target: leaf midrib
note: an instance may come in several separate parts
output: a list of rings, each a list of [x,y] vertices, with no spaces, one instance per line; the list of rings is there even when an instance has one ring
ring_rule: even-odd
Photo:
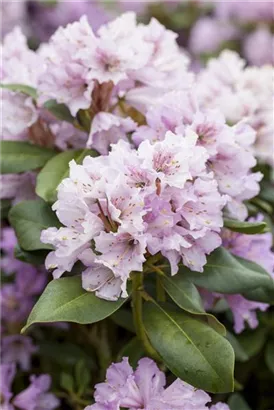
[[[165,280],[181,293],[183,294],[186,299],[190,302],[191,306],[194,306],[195,309],[195,305],[193,305],[191,298],[186,294],[188,293],[183,292],[183,290],[174,283],[173,283],[171,279],[166,276],[165,275]],[[193,310],[193,312],[191,313],[202,314],[207,313],[203,310]],[[174,300],[173,296],[170,295],[170,297]],[[168,290],[167,292],[169,293]]]
[[[85,297],[89,295],[88,293],[82,293],[82,294],[76,297],[75,298],[68,301],[64,304],[60,306],[55,310],[54,314],[48,317],[48,319],[44,320],[43,319],[39,320],[39,322],[43,320],[44,321],[49,321],[53,319],[56,315],[60,314],[60,310],[61,312],[63,308],[66,307],[72,303],[76,302],[77,300],[83,298],[81,297]],[[31,324],[37,322],[37,320],[35,320],[30,323]],[[33,315],[34,314],[37,312],[33,311]],[[31,315],[29,319],[31,319]]]
[[[224,382],[223,378],[222,378],[211,364],[204,355],[198,348],[195,344],[183,330],[171,316],[163,309],[162,309],[160,305],[157,305],[162,312],[170,319],[172,323],[176,324],[175,325],[179,330],[194,347],[204,359],[205,361],[210,367],[214,372],[219,379],[220,380],[223,382]],[[188,320],[184,321],[187,322],[187,321]],[[218,334],[217,331],[216,334]],[[190,321],[189,319],[188,321]]]

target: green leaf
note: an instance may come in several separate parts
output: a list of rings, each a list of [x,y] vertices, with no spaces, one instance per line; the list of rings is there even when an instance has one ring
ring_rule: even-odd
[[[29,252],[24,250],[17,244],[15,247],[14,251],[14,255],[16,259],[20,260],[23,262],[28,263],[34,265],[43,265],[48,252],[47,250],[41,250]]]
[[[121,308],[115,312],[111,315],[111,319],[116,325],[120,326],[125,329],[132,333],[135,333],[135,329],[134,327],[132,314],[131,310],[129,310],[125,308]]]
[[[257,329],[253,330],[245,330],[244,332],[237,336],[237,338],[239,342],[250,359],[256,355],[260,352],[264,345],[267,338],[267,332],[265,328],[262,328],[258,327]]]
[[[161,305],[151,302],[146,302],[144,306],[144,314],[143,318],[146,331],[153,346],[158,352],[169,369],[178,377],[198,388],[214,393],[223,393],[233,391],[234,352],[228,341],[204,322],[197,317],[176,309],[170,306]]]
[[[123,357],[128,357],[130,365],[134,368],[136,368],[138,362],[142,357],[146,356],[146,353],[140,341],[137,337],[133,337],[120,351],[117,358],[117,362],[122,360]]]
[[[273,205],[274,205],[274,194],[273,183],[263,180],[261,184],[261,190],[259,194],[260,197],[267,202]]]
[[[89,385],[91,379],[90,370],[87,366],[85,361],[82,359],[78,361],[75,367],[75,378],[77,386],[77,392],[80,397]]]
[[[1,83],[0,86],[2,88],[10,90],[10,91],[22,93],[27,95],[31,97],[35,100],[37,99],[37,92],[35,88],[22,84],[11,83],[9,84],[5,84]]]
[[[220,247],[207,257],[207,263],[204,268],[204,272],[200,273],[192,271],[183,266],[180,269],[180,273],[189,279],[196,285],[210,290],[215,292],[232,294],[246,292],[247,290],[254,289],[258,287],[263,287],[272,291],[273,281],[268,273],[258,265],[254,263],[232,255],[229,251],[222,247]]]
[[[57,188],[63,179],[69,177],[69,162],[73,159],[78,163],[82,163],[84,157],[88,155],[93,156],[97,156],[96,151],[86,149],[84,150],[72,150],[63,152],[55,156],[48,161],[44,167],[39,173],[37,178],[36,191],[37,195],[44,199],[46,201],[51,203],[56,201],[57,197]]]
[[[43,167],[46,162],[56,154],[54,150],[34,145],[27,142],[19,141],[0,141],[1,163],[1,174],[19,173]]]
[[[22,330],[23,333],[30,325],[37,323],[62,322],[71,322],[83,324],[91,324],[102,320],[109,316],[121,306],[127,299],[122,299],[122,298],[115,302],[107,301],[99,298],[93,293],[88,292],[83,289],[81,283],[81,277],[78,276],[74,277],[68,277],[54,280],[50,282],[31,312],[26,325]]]
[[[251,199],[251,203],[256,207],[258,211],[262,211],[268,213],[266,214],[272,215],[273,213],[273,206],[272,206],[266,201],[258,197]],[[273,190],[273,187],[272,188]]]
[[[232,346],[234,350],[235,356],[236,361],[243,362],[247,361],[249,358],[249,357],[242,346],[241,345],[237,338],[231,333],[229,332],[228,331],[226,337]]]
[[[270,341],[269,341],[266,347],[265,354],[265,361],[270,371],[274,374],[274,341],[272,340]]]
[[[48,100],[44,105],[45,109],[46,109],[53,115],[58,119],[62,121],[71,122],[69,123],[74,123],[75,119],[70,112],[69,108],[64,104],[60,104],[55,101],[57,100]]]
[[[41,243],[40,239],[41,231],[50,227],[59,227],[60,224],[55,214],[51,209],[49,205],[40,199],[36,200],[32,200],[20,202],[11,209],[9,213],[9,221],[15,230],[19,245],[23,250],[30,251],[45,249],[53,249],[50,245]]]
[[[203,307],[201,298],[199,293],[195,285],[182,275],[179,274],[174,276],[161,276],[161,282],[163,286],[169,295],[178,306],[191,314],[195,314],[202,315],[208,320],[208,324],[214,328],[217,331],[224,336],[226,335],[226,330],[224,326],[219,322],[215,316],[206,313]]]
[[[264,303],[274,304],[274,280],[273,282],[273,289],[271,290],[258,287],[258,288],[250,290],[244,293],[243,296],[247,299]]]
[[[265,303],[274,303],[274,280],[269,276],[273,286],[269,286],[267,289],[260,287],[246,291],[243,295],[248,299]],[[245,259],[245,264],[246,266],[251,268],[252,270],[254,267],[254,263],[250,261],[246,260]],[[259,271],[263,274],[265,274],[265,269],[261,266],[256,264],[256,268],[258,272]]]
[[[78,346],[70,342],[66,341],[66,343],[54,341],[43,341],[39,343],[39,355],[40,355],[48,360],[55,363],[59,366],[63,368],[68,368],[72,370],[71,368],[76,365],[77,362],[84,360],[92,370],[95,368],[95,357],[89,355]],[[90,353],[90,346],[89,351]]]
[[[74,382],[73,378],[70,374],[62,372],[61,374],[60,385],[63,389],[69,392],[74,392]]]
[[[242,396],[238,393],[233,393],[235,394],[231,395],[228,401],[229,409],[232,410],[251,410],[251,409]]]
[[[224,226],[229,229],[233,231],[248,234],[253,234],[264,233],[268,231],[268,228],[266,223],[262,221],[263,222],[256,222],[250,223],[252,222],[243,222],[235,220],[229,219],[224,219]]]

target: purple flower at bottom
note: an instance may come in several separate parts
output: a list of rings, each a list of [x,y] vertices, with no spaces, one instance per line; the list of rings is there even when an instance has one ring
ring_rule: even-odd
[[[1,380],[0,393],[0,398],[1,410],[13,410],[13,406],[9,404],[11,398],[13,394],[12,395],[11,388],[12,382],[15,375],[16,368],[15,364],[11,363],[12,364],[1,364],[0,369]]]
[[[8,283],[3,285],[0,291],[1,300],[2,318],[3,322],[9,326],[13,323],[19,323],[25,320],[34,305],[34,296],[39,295],[42,291],[46,283],[46,277],[45,272],[40,272],[32,266],[22,262],[23,268],[17,272],[14,283]]]
[[[17,407],[22,410],[52,410],[56,409],[59,405],[59,401],[54,394],[48,392],[51,384],[51,380],[50,376],[45,374],[46,375],[34,376],[32,375],[30,378],[31,383],[29,387],[15,397],[12,403]]]
[[[2,338],[2,363],[18,363],[23,371],[28,371],[30,368],[30,361],[32,353],[37,352],[37,347],[33,345],[32,340],[30,337],[19,335],[10,335]]]
[[[106,382],[102,383],[96,385],[95,398],[96,403],[85,408],[85,410],[118,410],[122,407],[132,410],[136,409],[153,410],[208,410],[206,404],[211,401],[210,396],[202,390],[198,390],[184,382],[178,379],[165,389],[166,379],[164,373],[158,369],[157,365],[150,358],[142,358],[138,363],[137,369],[134,371],[128,362],[128,358],[123,358],[122,362],[118,363],[114,363],[108,368],[106,376]],[[213,410],[229,410],[228,406],[222,402],[210,408]],[[222,408],[216,406],[222,405]]]

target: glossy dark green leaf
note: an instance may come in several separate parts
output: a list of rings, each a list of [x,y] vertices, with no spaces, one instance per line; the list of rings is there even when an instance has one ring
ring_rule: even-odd
[[[238,393],[233,393],[235,394],[231,395],[228,401],[228,403],[230,410],[251,410],[251,409],[242,396]]]
[[[70,112],[69,108],[64,104],[60,104],[55,101],[57,100],[48,100],[44,105],[45,108],[53,115],[58,119],[62,121],[64,121],[72,123],[76,120],[75,119]]]
[[[69,177],[69,162],[73,159],[78,163],[82,163],[84,157],[88,155],[93,156],[99,155],[93,150],[83,149],[85,150],[71,150],[63,152],[55,156],[49,160],[39,174],[38,173],[36,188],[36,193],[47,202],[54,202],[57,198],[57,188],[63,179]]]
[[[96,297],[94,293],[88,292],[83,289],[81,283],[81,277],[77,276],[58,279],[50,282],[31,312],[26,325],[22,331],[24,331],[30,326],[35,323],[62,322],[73,322],[83,324],[89,324],[97,322],[109,316],[121,306],[126,300],[122,298],[115,302],[107,301]]]
[[[166,291],[176,304],[181,308],[190,313],[194,314],[203,315],[207,319],[209,324],[217,331],[224,336],[226,334],[226,330],[224,326],[212,315],[206,313],[203,307],[201,298],[196,286],[181,274],[179,274],[172,276],[161,276],[161,280],[162,284]]]
[[[117,358],[117,362],[122,360],[123,357],[128,357],[130,365],[135,368],[136,367],[138,362],[142,357],[146,356],[146,353],[140,341],[137,337],[133,337],[120,351]]]
[[[80,395],[81,396],[88,386],[89,386],[91,378],[91,374],[90,369],[87,364],[85,360],[81,359],[77,363],[75,367],[75,380],[77,385],[77,389],[78,395]]]
[[[168,305],[158,305],[152,302],[146,302],[144,306],[144,312],[143,319],[146,331],[153,346],[158,352],[169,369],[178,377],[198,388],[215,393],[221,393],[233,391],[234,352],[232,347],[228,341],[204,322],[196,316],[187,313],[174,308]]]
[[[111,316],[112,321],[117,325],[129,331],[130,332],[135,333],[135,329],[134,327],[132,314],[131,310],[124,308],[120,308],[120,309],[113,313]]]
[[[14,254],[15,258],[22,261],[23,262],[28,263],[34,265],[43,265],[45,261],[46,255],[47,257],[48,251],[46,250],[41,250],[29,252],[24,250],[17,244],[14,250]]]
[[[265,361],[270,371],[274,374],[274,340],[272,340],[267,343],[267,344],[265,352]]]
[[[251,199],[251,203],[257,208],[257,213],[261,211],[262,211],[270,215],[274,214],[273,213],[273,206],[268,202],[258,197]]]
[[[14,206],[9,213],[9,221],[15,230],[19,245],[23,250],[30,251],[45,249],[53,249],[50,245],[41,243],[40,239],[41,231],[49,227],[59,227],[60,224],[55,214],[47,203],[39,199],[37,200],[23,201]]]
[[[265,328],[262,328],[258,327],[257,329],[253,330],[245,330],[244,332],[237,336],[237,338],[239,342],[248,356],[250,358],[251,358],[260,352],[264,345],[266,341],[267,337],[267,332]]]
[[[92,370],[95,368],[95,357],[89,355],[84,351],[78,345],[68,342],[64,343],[55,341],[43,341],[39,343],[39,355],[45,358],[51,362],[57,363],[60,367],[65,368],[67,367],[71,369],[71,367],[75,366],[78,361],[84,360]],[[89,352],[92,351],[89,347]]]
[[[232,255],[229,251],[222,247],[220,247],[207,257],[207,263],[204,268],[204,272],[200,273],[192,271],[183,266],[180,268],[180,272],[196,285],[210,290],[216,292],[233,294],[236,293],[241,293],[258,287],[262,287],[266,289],[272,290],[273,285],[273,281],[268,273],[256,264],[246,260]]]
[[[271,286],[266,289],[266,288],[259,287],[247,291],[243,294],[247,299],[261,302],[266,303],[270,303],[270,304],[274,303],[274,280],[269,276],[273,286]],[[254,265],[252,261],[245,260],[245,264],[246,266],[250,266],[251,269],[253,269]],[[265,270],[262,266],[258,265],[256,265],[256,269],[262,273],[263,274],[265,274]]]
[[[273,284],[273,289],[271,290],[258,287],[258,288],[250,290],[244,293],[243,296],[248,299],[254,301],[256,301],[264,303],[274,304],[274,286]],[[274,285],[274,280],[273,283]]]
[[[71,374],[63,372],[61,373],[60,382],[60,386],[65,390],[69,392],[74,392],[75,387],[74,382],[74,380]]]
[[[224,226],[229,229],[236,232],[248,234],[254,234],[263,233],[267,231],[268,229],[267,225],[264,221],[258,222],[252,222],[239,221],[225,218],[224,221]]]
[[[1,163],[1,173],[4,174],[19,173],[43,167],[48,160],[57,154],[54,150],[25,142],[21,141],[10,141],[6,140],[4,141],[0,141]]]
[[[268,181],[264,180],[263,180],[261,184],[262,187],[259,195],[263,200],[273,205],[274,205],[274,184]]]
[[[10,91],[22,93],[27,95],[33,98],[33,99],[37,99],[37,93],[36,89],[30,86],[22,84],[13,83],[7,84],[3,84],[3,82],[0,86],[2,88],[10,90]]]
[[[226,337],[232,346],[234,350],[235,356],[236,361],[244,362],[248,360],[249,358],[243,347],[240,343],[239,341],[232,333],[228,332],[227,333]]]

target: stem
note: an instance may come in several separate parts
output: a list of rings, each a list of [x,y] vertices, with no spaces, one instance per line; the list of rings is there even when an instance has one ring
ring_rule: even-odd
[[[166,296],[165,291],[162,285],[160,277],[157,274],[156,280],[156,284],[157,300],[160,302],[165,302],[166,300]]]
[[[96,352],[100,368],[99,377],[102,381],[105,377],[106,370],[112,362],[112,356],[108,342],[107,327],[105,321],[97,324],[93,325],[92,331],[88,333],[88,339],[91,344],[94,348]]]
[[[165,276],[165,273],[157,266],[155,266],[151,264],[147,264],[148,268],[149,268],[161,276]]]
[[[143,272],[134,272],[132,276],[133,293],[132,294],[132,302],[133,316],[136,332],[138,338],[142,343],[147,353],[153,358],[158,361],[161,360],[158,354],[151,345],[146,333],[143,323],[142,316],[142,306],[143,276]]]

